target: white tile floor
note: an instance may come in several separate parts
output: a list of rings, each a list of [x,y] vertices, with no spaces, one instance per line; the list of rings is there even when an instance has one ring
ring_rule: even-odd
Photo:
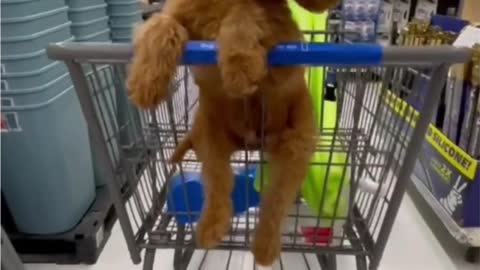
[[[470,270],[479,269],[479,265],[473,265],[463,262],[461,258],[451,258],[440,245],[409,197],[407,195],[403,202],[379,270],[434,270]],[[130,259],[120,231],[117,226],[97,264],[92,266],[27,265],[27,270],[138,270],[142,269],[141,265],[133,265]],[[283,268],[288,270],[320,269],[313,257],[309,258],[309,268],[305,264],[303,258],[296,254],[283,254],[282,258]],[[201,269],[210,270],[225,269],[227,264],[228,252],[224,251],[209,252]],[[253,260],[251,254],[244,252],[234,252],[231,258],[229,270],[236,270],[253,269]],[[173,250],[159,250],[157,254],[154,270],[173,270],[172,262]],[[341,255],[337,260],[339,270],[355,270],[355,264],[352,258]],[[197,252],[192,259],[189,269],[197,269],[203,256],[203,252]],[[277,264],[273,269],[279,269]]]

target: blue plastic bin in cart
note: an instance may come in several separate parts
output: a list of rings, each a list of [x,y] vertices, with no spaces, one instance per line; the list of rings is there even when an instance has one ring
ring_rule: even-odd
[[[55,234],[70,230],[79,222],[95,198],[95,189],[92,164],[86,124],[83,118],[79,103],[72,85],[63,91],[53,96],[47,96],[33,104],[25,105],[15,105],[16,97],[3,95],[1,112],[2,120],[1,152],[2,156],[2,188],[16,224],[19,230],[24,233],[37,234]]]

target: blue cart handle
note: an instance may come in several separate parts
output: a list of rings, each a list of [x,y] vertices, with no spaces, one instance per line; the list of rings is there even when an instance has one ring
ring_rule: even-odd
[[[342,66],[355,66],[362,65],[366,66],[385,65],[426,65],[430,66],[440,64],[464,63],[471,60],[473,50],[466,48],[460,48],[449,46],[421,46],[407,47],[397,46],[383,47],[371,44],[339,44],[317,43],[288,43],[278,45],[269,53],[268,58],[269,65],[278,66],[294,65],[323,66],[327,65]],[[107,43],[89,43],[65,42],[49,45],[47,51],[48,56],[52,59],[65,61],[69,60],[93,62],[128,62],[134,52],[131,44]],[[188,65],[213,65],[217,63],[217,45],[213,42],[196,41],[187,43],[182,63]]]
[[[285,43],[276,46],[268,55],[268,63],[272,66],[280,66],[303,65],[313,66],[336,65],[378,65],[382,63],[383,55],[383,49],[380,45],[358,44],[337,44],[315,43]],[[186,65],[213,65],[217,63],[217,55],[218,47],[216,43],[212,42],[207,42],[195,41],[187,44],[183,57],[182,63]]]

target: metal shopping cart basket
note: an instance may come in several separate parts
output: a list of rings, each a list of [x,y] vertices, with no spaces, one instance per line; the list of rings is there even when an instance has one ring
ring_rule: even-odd
[[[317,259],[322,269],[336,269],[336,255],[353,255],[358,269],[377,269],[398,211],[410,174],[430,120],[438,103],[449,65],[469,61],[470,50],[450,47],[381,47],[373,45],[310,44],[280,44],[271,54],[269,60],[272,65],[310,65],[335,70],[336,83],[334,112],[336,116],[330,127],[324,123],[325,115],[320,116],[319,138],[330,138],[320,141],[315,155],[326,155],[312,162],[312,166],[323,166],[319,174],[322,179],[313,178],[307,181],[320,181],[322,194],[314,194],[321,205],[329,203],[332,210],[329,215],[313,211],[305,192],[300,192],[297,202],[286,219],[282,241],[282,252],[301,252],[309,270],[307,255]],[[176,78],[172,81],[170,98],[153,110],[141,111],[128,102],[124,81],[127,75],[127,66],[132,54],[132,47],[126,44],[88,43],[64,43],[49,46],[48,53],[51,58],[64,61],[68,67],[91,135],[93,149],[100,169],[99,175],[104,178],[114,202],[117,215],[133,262],[141,263],[140,253],[144,251],[144,269],[152,270],[156,249],[174,249],[174,269],[186,269],[195,251],[195,218],[201,210],[201,200],[191,194],[199,190],[189,186],[200,166],[195,155],[189,152],[181,166],[166,163],[176,145],[189,129],[197,104],[198,93],[189,71],[188,66],[215,62],[216,47],[211,43],[191,43],[187,47],[183,66],[179,66]],[[248,251],[258,217],[258,210],[249,198],[255,197],[256,189],[246,187],[243,201],[246,205],[232,219],[232,229],[218,248],[229,252],[224,265],[217,264],[219,269],[229,269],[233,251]],[[263,164],[261,151],[241,151],[234,155],[231,162],[236,171],[255,180],[241,183],[257,186],[259,164]],[[425,92],[428,99],[418,113],[406,109],[404,100],[414,98]],[[426,74],[418,72],[404,72],[413,66],[428,67]],[[333,202],[324,202],[331,197],[329,185],[337,185]],[[171,201],[183,197],[185,210]],[[319,97],[315,102],[327,107],[327,101]],[[404,83],[422,77],[421,83]],[[180,195],[173,194],[180,186]]]

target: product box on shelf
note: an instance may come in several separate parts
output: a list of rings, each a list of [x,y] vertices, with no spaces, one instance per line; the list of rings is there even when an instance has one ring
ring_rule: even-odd
[[[359,34],[346,36],[348,41],[355,42],[376,42],[377,24],[380,12],[380,7],[382,0],[345,0],[342,5],[345,31]]]
[[[475,247],[480,247],[480,184],[480,154],[478,150],[480,141],[478,137],[480,130],[480,98],[478,94],[480,73],[480,47],[475,47],[474,42],[480,42],[480,35],[477,35],[477,30],[467,26],[461,33],[453,45],[474,48],[472,63],[464,66],[455,66],[451,68],[451,73],[461,70],[463,75],[462,86],[467,85],[468,87],[460,89],[463,96],[458,101],[468,106],[456,106],[459,111],[456,126],[455,139],[444,132],[445,128],[435,125],[433,120],[429,127],[412,175],[412,181],[415,187],[450,232],[460,243]],[[426,91],[429,80],[425,79],[423,81],[415,82],[413,86],[415,97],[403,99],[389,92],[382,97],[385,105],[382,109],[383,113],[392,117],[387,119],[396,119],[405,122],[404,129],[391,131],[399,134],[407,141],[410,137],[410,127],[415,125],[421,111],[428,102]],[[428,79],[432,70],[422,70]],[[464,138],[463,147],[459,144],[460,138]],[[445,113],[445,119],[449,118],[451,113]],[[397,120],[383,123],[389,125]],[[397,157],[404,153],[395,153]],[[450,125],[454,125],[451,120]]]
[[[408,23],[410,19],[411,0],[394,0],[393,15],[393,20],[397,25],[397,29],[403,29]]]
[[[438,128],[434,124],[430,124],[420,153],[412,175],[412,182],[444,224],[453,236],[461,243],[473,246],[480,246],[480,211],[478,202],[480,198],[480,181],[479,162],[453,142]],[[389,93],[384,96],[385,109],[383,113],[391,115],[392,119],[400,119],[406,122],[405,127],[414,126],[419,116],[419,111],[409,104],[393,94]],[[402,134],[407,141],[411,134],[406,134],[405,130],[391,130]],[[397,157],[402,153],[396,153]]]
[[[433,15],[437,13],[438,4],[438,0],[418,0],[417,3],[415,10],[414,18],[420,20],[426,21],[430,21]]]
[[[377,38],[377,43],[381,45],[387,46],[392,43],[393,33],[393,18],[394,0],[384,0],[381,2],[378,21],[377,28],[378,37]]]
[[[394,4],[394,0],[383,0],[380,6],[380,10],[378,22],[378,32],[383,33],[390,33],[392,29],[393,17]]]

